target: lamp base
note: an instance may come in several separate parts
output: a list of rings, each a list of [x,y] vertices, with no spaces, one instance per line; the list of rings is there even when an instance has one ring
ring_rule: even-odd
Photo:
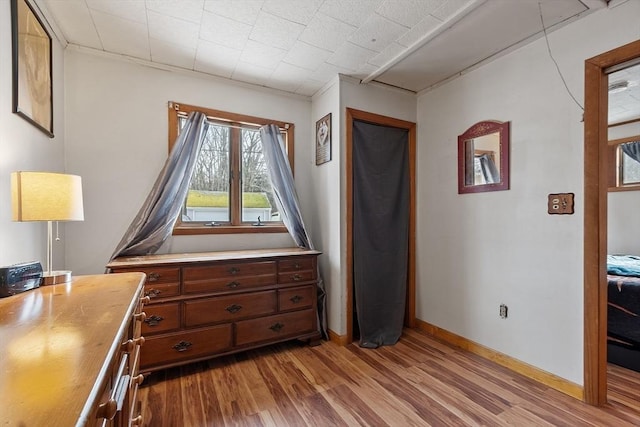
[[[71,271],[52,271],[51,273],[47,272],[43,273],[41,286],[45,286],[58,284],[70,282],[71,280]]]

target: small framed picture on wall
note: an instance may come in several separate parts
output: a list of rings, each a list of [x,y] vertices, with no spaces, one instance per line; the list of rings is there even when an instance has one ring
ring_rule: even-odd
[[[331,112],[316,122],[316,165],[320,165],[331,160],[332,149],[331,144]]]

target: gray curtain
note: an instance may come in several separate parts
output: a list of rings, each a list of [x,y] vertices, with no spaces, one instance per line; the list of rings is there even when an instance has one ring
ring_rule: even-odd
[[[621,144],[621,148],[623,152],[633,159],[639,162],[640,162],[640,141],[635,141],[633,142],[632,142]]]
[[[300,210],[292,173],[283,141],[279,129],[276,125],[264,125],[260,129],[264,155],[275,197],[280,208],[281,216],[284,224],[298,247],[309,249],[315,249],[305,228]],[[327,339],[326,293],[323,280],[318,269],[318,324],[323,337]]]
[[[368,348],[395,344],[401,335],[404,323],[408,273],[409,217],[410,187],[408,130],[373,124],[355,120],[353,124],[353,261],[355,304],[360,334],[360,346]]]
[[[111,260],[120,256],[144,255],[155,253],[171,233],[176,220],[182,209],[183,202],[187,195],[193,170],[201,147],[207,124],[205,115],[199,112],[192,112],[189,116],[180,133],[163,168],[146,200],[114,251]]]
[[[479,160],[481,169],[486,183],[500,183],[500,175],[496,167],[495,163],[488,154],[483,154],[477,157]]]

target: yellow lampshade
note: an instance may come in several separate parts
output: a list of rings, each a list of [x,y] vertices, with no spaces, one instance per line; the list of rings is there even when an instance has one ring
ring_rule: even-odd
[[[80,221],[84,220],[82,191],[81,176],[46,172],[21,172],[12,172],[11,177],[13,221]]]

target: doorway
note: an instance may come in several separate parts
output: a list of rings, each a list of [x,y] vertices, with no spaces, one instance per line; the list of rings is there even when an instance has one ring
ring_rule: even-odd
[[[353,201],[354,175],[353,161],[354,155],[353,145],[354,129],[354,121],[366,122],[370,124],[405,130],[408,132],[408,139],[409,199],[408,242],[407,276],[404,321],[404,327],[415,327],[415,321],[415,188],[415,133],[416,127],[414,123],[353,109],[346,108],[346,126],[347,130],[346,147],[346,178],[347,210],[346,233],[347,239],[346,257],[346,282],[345,286],[346,304],[346,323],[347,327],[346,342],[351,343],[354,338],[354,292],[353,288],[354,272],[354,205]]]
[[[584,380],[584,401],[590,404],[601,406],[607,402],[607,283],[606,278],[608,187],[607,167],[608,143],[608,73],[611,68],[640,57],[640,40],[638,40],[589,59],[585,61],[585,101],[584,124],[584,210]]]

